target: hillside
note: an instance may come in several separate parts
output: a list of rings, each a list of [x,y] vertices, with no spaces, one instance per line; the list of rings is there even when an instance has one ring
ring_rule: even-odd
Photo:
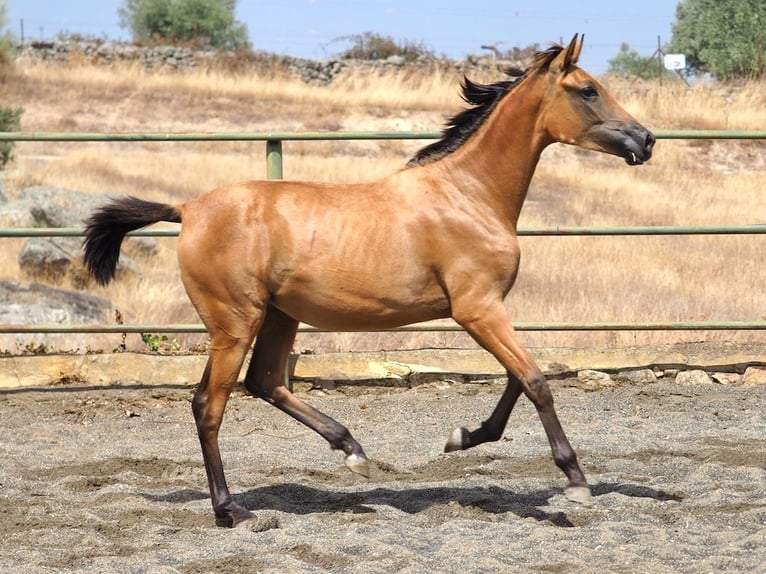
[[[3,105],[23,106],[23,131],[134,132],[308,130],[434,130],[462,106],[458,93],[459,73],[419,73],[405,69],[378,75],[347,70],[328,86],[308,85],[277,70],[251,68],[233,72],[212,67],[183,72],[147,72],[135,66],[18,64],[0,90]],[[763,319],[766,308],[762,266],[766,237],[574,238],[524,238],[522,271],[508,304],[516,321],[638,320]],[[520,226],[735,224],[766,222],[763,182],[766,175],[766,148],[762,142],[694,142],[660,141],[649,165],[629,169],[622,161],[558,145],[545,151],[525,207]],[[257,143],[29,143],[17,143],[14,161],[2,175],[3,191],[10,198],[32,185],[62,187],[103,195],[131,194],[162,201],[182,201],[221,184],[265,177],[264,145]],[[763,129],[766,124],[766,91],[763,84],[688,89],[684,86],[604,80],[623,105],[650,128]],[[327,181],[357,181],[380,177],[401,167],[424,142],[411,141],[293,142],[285,144],[285,178]],[[162,240],[158,257],[143,266],[143,277],[88,291],[111,299],[128,322],[197,322],[178,279],[172,239]],[[759,333],[524,334],[529,343],[552,345],[633,343],[722,338],[744,340],[763,338]],[[425,341],[379,335],[342,334],[329,339],[300,339],[299,347],[344,348],[468,343],[449,334]],[[0,279],[23,280],[16,261],[21,240],[1,240]],[[478,80],[499,79],[500,75],[488,74]],[[184,345],[194,338],[178,337]]]

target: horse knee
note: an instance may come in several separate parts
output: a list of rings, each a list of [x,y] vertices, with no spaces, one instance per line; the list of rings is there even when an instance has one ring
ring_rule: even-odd
[[[192,401],[192,410],[198,435],[202,439],[206,439],[212,436],[216,436],[220,427],[222,418],[222,414],[214,412],[208,399],[200,394],[196,394]]]

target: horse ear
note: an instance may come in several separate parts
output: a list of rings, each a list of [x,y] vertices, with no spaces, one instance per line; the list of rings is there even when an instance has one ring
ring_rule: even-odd
[[[552,63],[551,68],[560,72],[566,72],[569,68],[577,63],[584,41],[584,35],[575,34],[567,47],[561,51]]]
[[[579,40],[577,34],[575,34],[567,49],[567,60],[566,65],[568,67],[577,63],[583,46],[584,40],[584,34],[579,36]]]

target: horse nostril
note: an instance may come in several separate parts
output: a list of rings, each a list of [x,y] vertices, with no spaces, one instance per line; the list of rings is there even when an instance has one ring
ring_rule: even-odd
[[[647,131],[647,133],[645,139],[645,148],[650,149],[652,148],[656,141],[656,137],[652,133]]]

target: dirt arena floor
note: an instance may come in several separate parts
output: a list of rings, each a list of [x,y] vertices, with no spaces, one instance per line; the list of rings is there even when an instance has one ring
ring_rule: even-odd
[[[465,452],[442,455],[443,444],[454,426],[475,426],[489,414],[499,396],[502,384],[431,383],[408,389],[349,386],[330,391],[297,390],[301,397],[348,425],[375,464],[370,480],[351,475],[324,441],[277,410],[238,391],[231,400],[222,432],[222,448],[230,487],[240,503],[256,512],[258,518],[232,530],[215,527],[190,407],[192,391],[189,387],[58,387],[0,392],[0,571],[11,573],[94,572],[200,573],[440,572],[647,573],[766,572],[766,387],[707,385],[690,387],[661,383],[585,392],[572,381],[552,381],[559,414],[594,490],[594,505],[589,509],[567,501],[562,494],[564,478],[554,466],[536,412],[522,399],[501,441]]]

